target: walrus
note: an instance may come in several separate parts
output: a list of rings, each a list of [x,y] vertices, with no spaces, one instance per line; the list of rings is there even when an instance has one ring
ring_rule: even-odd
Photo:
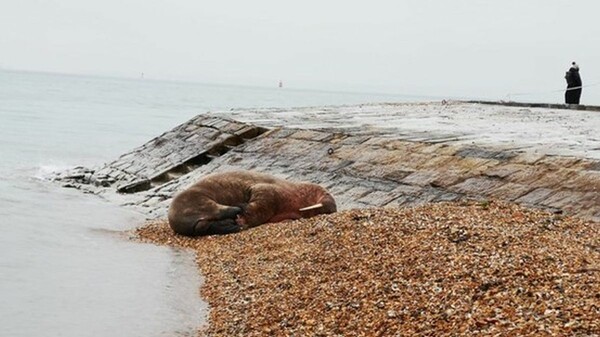
[[[331,194],[324,188],[316,184],[305,182],[292,182],[262,173],[240,170],[207,175],[190,187],[176,195],[170,206],[168,214],[169,225],[176,233],[187,236],[195,236],[233,233],[263,224],[277,222],[289,219],[307,218],[321,214],[335,213],[337,209],[335,201]]]

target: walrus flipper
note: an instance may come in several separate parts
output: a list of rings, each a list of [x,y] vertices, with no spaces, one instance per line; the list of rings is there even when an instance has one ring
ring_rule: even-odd
[[[220,205],[220,209],[218,213],[218,219],[212,221],[208,221],[204,234],[212,235],[215,234],[220,235],[234,233],[241,231],[241,227],[236,221],[237,216],[243,212],[242,208],[235,206],[228,206]]]
[[[209,223],[205,233],[199,234],[201,235],[205,234],[210,235],[222,235],[227,234],[236,233],[241,231],[241,227],[232,219],[226,219],[224,220],[216,221]]]
[[[282,198],[277,185],[270,183],[259,183],[253,185],[250,189],[250,197],[247,204],[244,207],[243,213],[239,216],[242,218],[237,220],[245,229],[254,227],[267,222],[276,214],[277,200],[283,199]]]
[[[229,206],[219,205],[219,209],[217,218],[220,220],[231,219],[235,220],[236,219],[238,215],[242,214],[244,211],[241,207],[235,206]]]

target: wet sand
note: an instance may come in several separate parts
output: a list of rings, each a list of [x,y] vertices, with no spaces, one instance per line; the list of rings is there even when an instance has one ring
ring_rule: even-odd
[[[487,202],[468,202],[428,204],[414,208],[379,208],[351,210],[314,218],[265,225],[234,235],[192,238],[175,235],[164,221],[158,221],[136,230],[136,237],[143,241],[196,250],[199,270],[205,278],[200,294],[210,305],[208,326],[199,332],[199,336],[444,336],[503,335],[556,336],[567,335],[597,336],[600,331],[600,224],[497,201]]]

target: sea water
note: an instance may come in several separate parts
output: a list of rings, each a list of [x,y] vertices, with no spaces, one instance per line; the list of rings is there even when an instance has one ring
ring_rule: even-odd
[[[144,216],[105,201],[95,196],[64,188],[49,180],[53,173],[79,165],[94,167],[102,164],[164,132],[200,113],[238,108],[308,106],[418,100],[414,97],[369,94],[325,92],[279,88],[261,88],[136,79],[122,79],[26,72],[0,71],[0,272],[0,336],[192,336],[205,319],[206,308],[199,296],[200,279],[190,253],[169,248],[131,242],[123,232],[143,224]]]

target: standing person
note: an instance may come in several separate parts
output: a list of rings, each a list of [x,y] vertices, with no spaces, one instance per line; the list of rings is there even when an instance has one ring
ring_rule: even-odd
[[[576,62],[572,62],[570,69],[566,73],[565,78],[567,82],[567,89],[565,93],[565,104],[579,104],[582,91],[582,82],[581,78],[579,74],[579,67]]]

